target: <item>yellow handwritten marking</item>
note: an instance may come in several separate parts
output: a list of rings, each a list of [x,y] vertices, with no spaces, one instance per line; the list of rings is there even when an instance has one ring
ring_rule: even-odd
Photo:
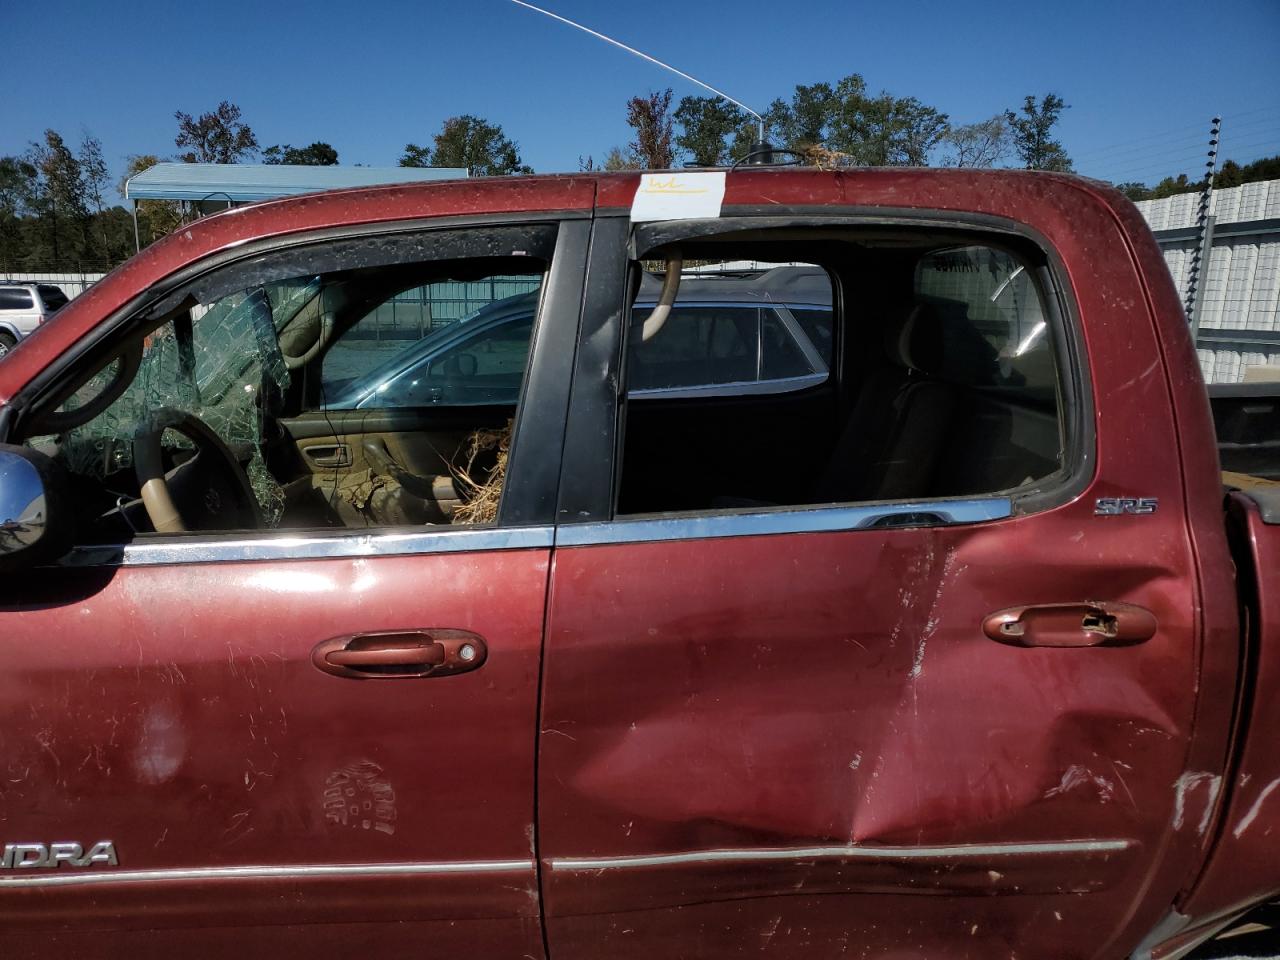
[[[709,193],[705,188],[683,188],[659,186],[649,186],[644,188],[641,192],[648,194],[669,195],[695,195]]]
[[[671,195],[697,195],[709,193],[706,187],[689,187],[681,186],[675,178],[669,178],[665,180],[648,180],[640,190],[646,194]]]

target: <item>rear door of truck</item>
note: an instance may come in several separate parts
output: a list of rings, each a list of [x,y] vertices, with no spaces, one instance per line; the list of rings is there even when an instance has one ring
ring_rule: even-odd
[[[1121,956],[1164,917],[1198,855],[1220,788],[1225,708],[1196,703],[1202,662],[1194,552],[1188,533],[1177,433],[1155,328],[1127,234],[1107,205],[1077,180],[1004,175],[869,172],[846,174],[730,173],[721,217],[630,224],[622,189],[597,223],[589,274],[607,285],[588,290],[573,392],[546,637],[539,768],[540,846],[548,944],[555,960],[664,954],[728,957],[762,949],[780,955]],[[743,271],[755,264],[806,262],[827,270],[834,290],[832,381],[797,393],[656,403],[625,392],[640,326],[628,320],[628,294],[640,272],[678,261]],[[737,348],[727,327],[677,331],[674,316],[652,342],[731,358]]]

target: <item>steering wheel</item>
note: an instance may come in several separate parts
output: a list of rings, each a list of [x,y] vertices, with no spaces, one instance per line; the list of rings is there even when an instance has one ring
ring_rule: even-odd
[[[171,408],[158,408],[137,427],[132,444],[134,467],[140,487],[142,502],[155,531],[167,533],[206,529],[241,529],[262,527],[261,516],[247,476],[232,452],[208,426],[192,414]],[[173,430],[193,442],[196,453],[166,473],[164,467],[162,439],[165,430]]]

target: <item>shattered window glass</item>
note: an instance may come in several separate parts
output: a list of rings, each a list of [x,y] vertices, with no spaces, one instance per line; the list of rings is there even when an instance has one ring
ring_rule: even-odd
[[[277,322],[286,322],[291,308],[295,313],[310,284],[259,287],[231,295],[206,306],[193,307],[188,314],[168,320],[146,339],[137,375],[121,395],[100,414],[64,435],[58,452],[70,471],[104,481],[118,472],[133,469],[132,441],[149,414],[166,407],[193,414],[210,427],[244,465],[267,526],[277,525],[285,500],[279,483],[267,471],[263,451],[263,412],[278,404],[291,379],[277,340]],[[111,381],[110,367],[87,384],[62,409],[71,409],[89,403]],[[171,431],[163,438],[167,447],[190,446],[188,441]],[[272,293],[281,304],[286,321],[277,321],[272,307]]]
[[[557,234],[555,224],[540,223],[326,240],[253,254],[164,290],[121,329],[112,349],[122,352],[97,374],[68,384],[60,408],[36,412],[27,441],[58,457],[74,476],[88,542],[118,543],[129,534],[159,528],[166,509],[179,515],[168,529],[240,530],[249,527],[328,528],[434,522],[494,522],[506,461],[499,422],[485,409],[469,424],[454,417],[375,445],[360,422],[344,435],[325,406],[336,364],[328,355],[354,338],[353,325],[366,335],[354,353],[377,369],[388,358],[379,352],[385,342],[402,350],[455,326],[464,334],[485,333],[461,320],[477,307],[528,297],[515,338],[476,337],[475,351],[455,350],[454,364],[441,364],[440,399],[465,388],[479,391],[478,407],[517,403],[537,300]],[[367,500],[346,510],[342,490],[369,488]],[[314,415],[313,424],[296,436],[285,424]],[[144,481],[158,476],[164,481],[143,495]],[[251,492],[257,510],[243,509]]]

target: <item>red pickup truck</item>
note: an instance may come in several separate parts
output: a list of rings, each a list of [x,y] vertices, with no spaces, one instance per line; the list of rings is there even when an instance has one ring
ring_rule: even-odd
[[[1132,205],[1106,185],[1067,176],[988,171],[746,169],[450,182],[330,193],[243,208],[184,227],[96,284],[0,362],[0,911],[5,956],[140,956],[619,957],[1177,957],[1280,891],[1280,496],[1266,480],[1220,469],[1210,408],[1183,313],[1158,247]],[[410,352],[444,328],[461,347]],[[333,400],[359,381],[360,403]]]

